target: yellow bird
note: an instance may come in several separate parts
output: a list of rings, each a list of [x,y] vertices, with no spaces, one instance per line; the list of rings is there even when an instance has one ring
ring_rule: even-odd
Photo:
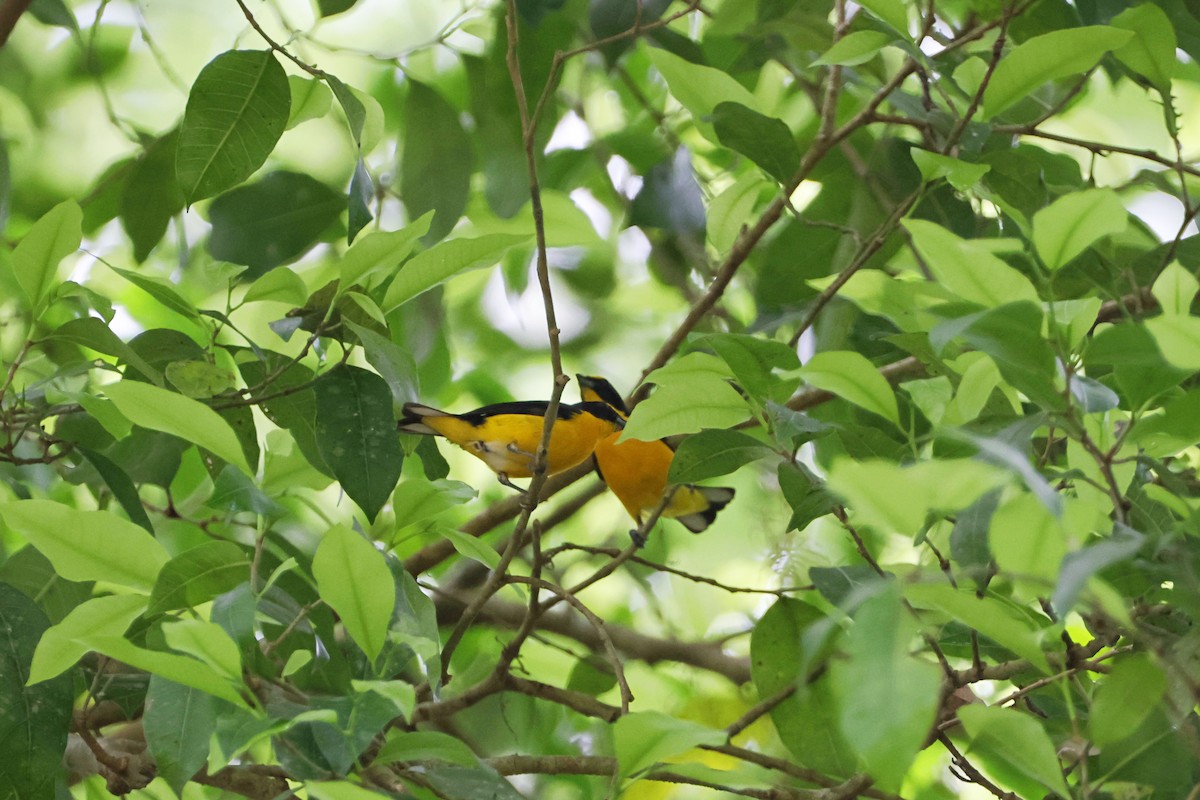
[[[397,422],[401,432],[441,436],[483,461],[495,472],[502,484],[521,491],[510,479],[531,477],[536,451],[542,440],[548,401],[522,401],[490,405],[462,414],[454,414],[415,403],[406,403],[403,407],[404,417]],[[559,404],[547,454],[547,474],[554,474],[573,467],[589,458],[599,440],[623,429],[624,419],[604,402],[583,402],[578,404]]]
[[[602,437],[595,447],[595,457],[598,473],[638,524],[658,507],[667,489],[667,476],[675,451],[663,440],[646,441],[631,440],[618,444],[619,430]],[[733,488],[685,484],[672,487],[672,496],[661,516],[677,519],[695,534],[703,531],[713,522],[718,512],[731,501],[735,493]],[[594,376],[577,375],[582,399],[586,402],[606,403],[624,420],[628,415],[628,411],[621,397],[606,379]]]

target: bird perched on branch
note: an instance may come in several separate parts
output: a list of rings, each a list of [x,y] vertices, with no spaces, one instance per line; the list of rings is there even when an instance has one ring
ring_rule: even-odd
[[[639,525],[659,506],[667,489],[668,472],[674,455],[672,448],[663,440],[645,441],[631,440],[617,444],[620,431],[616,431],[602,438],[595,446],[595,459],[600,476]],[[734,498],[734,489],[727,487],[712,487],[684,484],[671,488],[672,494],[661,516],[676,519],[695,534],[703,531],[713,522],[718,512]],[[629,413],[622,398],[606,379],[594,376],[577,375],[582,399],[586,402],[605,403],[624,420]]]
[[[536,452],[543,438],[544,419],[549,403],[545,401],[523,401],[490,405],[462,414],[454,414],[416,403],[406,403],[403,407],[404,417],[397,422],[400,432],[442,436],[486,463],[496,474],[502,484],[523,492],[509,479],[532,477]],[[598,441],[621,430],[625,420],[605,402],[582,402],[559,405],[547,452],[547,474],[554,474],[573,467],[590,457]]]

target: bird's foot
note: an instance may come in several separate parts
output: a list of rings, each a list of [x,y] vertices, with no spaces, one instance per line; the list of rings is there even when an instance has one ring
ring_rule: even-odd
[[[498,480],[501,484],[510,488],[522,494],[525,494],[526,490],[512,482],[509,478],[507,474],[503,472],[499,472],[497,475]]]

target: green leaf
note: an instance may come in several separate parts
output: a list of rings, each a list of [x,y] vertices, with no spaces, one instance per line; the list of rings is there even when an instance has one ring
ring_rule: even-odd
[[[360,231],[374,218],[371,208],[371,203],[375,195],[374,185],[369,172],[363,160],[359,158],[352,176],[348,193],[348,223],[347,242],[352,244]]]
[[[763,615],[754,628],[751,638],[751,673],[759,698],[766,699],[795,683],[797,692],[774,707],[769,713],[781,739],[798,763],[832,776],[849,777],[858,767],[856,755],[842,735],[838,710],[828,680],[806,680],[828,654],[828,638],[834,627],[821,611],[803,601],[784,597],[776,601]]]
[[[362,536],[344,525],[335,525],[324,534],[313,560],[313,574],[322,599],[337,612],[350,635],[373,662],[383,648],[396,599],[395,585],[382,553]]]
[[[407,126],[399,167],[400,193],[411,218],[416,219],[431,211],[435,214],[424,239],[427,245],[443,239],[456,224],[466,207],[474,165],[474,148],[461,124],[458,111],[435,90],[420,82],[411,80],[404,110]]]
[[[645,53],[650,62],[664,78],[672,95],[690,112],[695,120],[700,121],[710,117],[718,105],[724,102],[736,103],[759,112],[759,105],[753,94],[724,71],[690,62],[661,48],[646,48]]]
[[[1112,27],[1133,32],[1133,37],[1125,44],[1115,49],[1113,55],[1128,68],[1144,76],[1155,88],[1166,102],[1170,102],[1172,78],[1177,66],[1176,57],[1176,33],[1170,19],[1162,8],[1152,3],[1144,3],[1126,9],[1109,21]]]
[[[268,375],[275,375],[268,388],[258,390],[268,395],[279,394],[261,402],[259,407],[272,422],[288,431],[307,462],[324,475],[333,477],[331,470],[320,453],[316,439],[316,409],[315,392],[311,386],[316,377],[314,372],[305,365],[292,362],[275,353],[270,353],[264,361],[245,361],[238,366],[248,386],[259,387]]]
[[[735,430],[719,430],[703,430],[684,440],[677,449],[669,470],[668,481],[672,484],[692,483],[731,473],[746,464],[770,454],[771,450],[759,440]]]
[[[971,346],[985,353],[992,358],[1005,381],[1044,408],[1055,410],[1063,408],[1064,402],[1059,386],[1054,352],[1041,332],[1043,319],[1040,307],[1028,302],[1019,302],[998,307],[985,312],[944,323],[933,330],[930,336],[936,348],[941,348],[945,342],[959,336]]]
[[[209,541],[184,551],[165,564],[159,574],[151,593],[149,613],[153,615],[181,608],[201,605],[249,580],[250,574],[250,557],[242,548],[229,541]]]
[[[158,572],[168,560],[166,550],[146,530],[108,511],[78,511],[52,500],[18,500],[0,506],[0,516],[11,530],[21,535],[48,558],[61,576],[69,580],[83,581],[98,580],[125,586],[147,593],[152,589]]]
[[[175,164],[179,183],[189,204],[219,193],[245,180],[263,164],[286,127],[290,113],[291,93],[286,74],[271,51],[234,51],[219,54],[201,70],[190,91],[180,132]]]
[[[330,16],[347,11],[354,6],[357,0],[318,0],[317,4],[322,17]]]
[[[29,12],[43,24],[65,28],[75,33],[79,32],[78,22],[73,12],[64,0],[34,0],[29,5]]]
[[[1033,218],[1033,241],[1039,255],[1047,268],[1053,271],[1062,267],[1092,244],[1105,236],[1121,233],[1126,227],[1128,215],[1117,194],[1109,189],[1087,189],[1062,196],[1049,206],[1037,212]]]
[[[1118,524],[1112,536],[1082,549],[1068,553],[1062,561],[1062,566],[1051,602],[1052,606],[1061,619],[1072,610],[1076,601],[1093,576],[1115,564],[1130,561],[1147,540],[1142,534]]]
[[[1200,291],[1200,284],[1193,273],[1181,266],[1178,261],[1172,261],[1160,274],[1153,284],[1152,293],[1166,316],[1189,316],[1193,302]]]
[[[107,355],[117,357],[137,370],[146,378],[157,385],[162,386],[163,377],[159,371],[155,369],[130,346],[116,335],[102,319],[88,316],[69,320],[57,328],[47,338],[69,341]]]
[[[237,645],[226,631],[217,624],[196,619],[183,619],[163,625],[162,630],[167,645],[172,649],[194,656],[230,680],[240,680],[242,669],[241,655]]]
[[[344,196],[307,174],[285,171],[274,171],[252,184],[238,187],[214,199],[209,210],[212,232],[208,245],[213,256],[221,260],[250,267],[248,277],[255,277],[308,251],[340,216],[345,205]]]
[[[1028,577],[1041,580],[1052,586],[1057,582],[1060,564],[1067,551],[1064,533],[1055,515],[1032,494],[1023,494],[1012,498],[1000,506],[992,517],[989,538],[990,548],[1000,569],[1017,577]]]
[[[800,370],[799,375],[810,385],[829,391],[866,410],[881,416],[897,425],[899,421],[897,402],[892,387],[866,357],[855,351],[827,351],[814,354]]]
[[[163,375],[181,394],[194,399],[210,398],[234,387],[236,379],[235,373],[231,370],[205,360],[187,360],[170,362]]]
[[[906,466],[878,459],[859,460],[843,458],[836,460],[829,474],[828,488],[846,499],[847,504],[864,523],[911,536],[920,530],[929,514],[935,511],[952,513],[970,505],[986,492],[1008,482],[1005,472],[980,460],[968,459],[942,459],[922,461]]]
[[[708,208],[706,232],[709,242],[718,253],[727,253],[733,246],[747,225],[747,221],[751,216],[765,187],[771,185],[755,172],[746,172],[738,178],[736,182],[726,188],[711,201]]]
[[[342,365],[323,375],[315,385],[316,403],[316,443],[322,457],[351,499],[357,503],[367,518],[373,521],[393,490],[399,477],[404,456],[396,431],[390,390],[384,380],[374,373],[360,368]]]
[[[177,796],[181,796],[183,788],[206,763],[209,751],[209,741],[216,728],[217,704],[212,696],[194,688],[176,683],[154,674],[150,679],[142,721],[149,750],[155,761],[158,776],[164,779]]]
[[[471,239],[453,239],[442,242],[415,256],[402,267],[389,287],[382,305],[383,312],[387,313],[455,275],[468,270],[497,264],[510,248],[529,241],[530,235],[493,234]]]
[[[894,581],[887,584],[887,588],[862,604],[856,613],[845,644],[846,658],[833,662],[831,677],[839,700],[841,729],[844,737],[858,753],[866,770],[885,791],[895,791],[915,759],[934,723],[939,701],[941,670],[932,662],[910,655],[911,642],[918,633],[915,621],[901,602],[899,588]],[[887,714],[877,713],[886,707]]]
[[[362,135],[367,117],[367,112],[363,103],[346,84],[335,76],[326,73],[325,80],[343,110],[352,136],[360,148],[362,144]]]
[[[144,595],[111,595],[88,599],[78,605],[58,624],[46,630],[39,641],[31,662],[27,682],[32,685],[59,675],[72,667],[88,652],[88,648],[79,642],[79,638],[88,635],[122,635],[133,621],[146,611],[148,600]]]
[[[847,35],[837,41],[819,57],[812,62],[813,66],[830,65],[855,66],[869,61],[884,47],[894,40],[893,36],[885,32],[872,30],[860,30]]]
[[[427,767],[424,773],[438,797],[448,800],[478,800],[482,798],[489,800],[525,800],[524,796],[515,790],[508,781],[489,767],[480,766],[468,768],[457,765],[434,762]]]
[[[804,470],[797,465],[784,462],[778,466],[777,475],[781,492],[792,510],[792,514],[787,526],[787,530],[803,530],[814,520],[830,512],[835,504],[834,499]]]
[[[266,272],[253,281],[243,297],[243,303],[267,301],[284,303],[294,306],[302,306],[306,301],[309,294],[303,279],[292,270],[286,267],[277,267]]]
[[[12,268],[17,281],[29,299],[31,307],[36,311],[58,281],[58,268],[61,261],[79,248],[82,238],[82,212],[75,200],[67,200],[57,205],[38,219],[12,251]]]
[[[290,91],[290,112],[286,128],[290,129],[306,121],[323,117],[328,113],[332,103],[332,92],[322,80],[289,74],[288,79]]]
[[[925,220],[909,219],[903,224],[912,237],[913,244],[935,277],[942,285],[966,301],[989,307],[1022,300],[1040,302],[1036,290],[1028,278],[987,250],[981,241],[962,239],[941,226]]]
[[[973,189],[990,169],[990,165],[972,163],[948,156],[912,147],[909,153],[925,181],[932,181],[944,177],[957,190],[964,192]]]
[[[943,584],[909,584],[904,590],[905,596],[912,604],[920,608],[936,608],[1013,652],[1044,674],[1050,674],[1051,668],[1041,648],[1038,633],[1027,615],[1013,606],[991,596],[978,596],[974,591],[962,590]]]
[[[542,214],[548,247],[567,247],[584,246],[602,249],[604,244],[592,222],[567,192],[544,188],[542,192]],[[503,219],[471,214],[471,230],[480,234],[490,234],[501,233],[517,235],[525,235],[535,228],[531,202],[526,202],[510,217]]]
[[[177,181],[174,169],[179,131],[174,130],[152,142],[134,164],[122,188],[119,210],[122,225],[134,246],[134,258],[141,264],[166,233],[170,220],[185,206],[185,199]]]
[[[164,306],[186,317],[194,319],[199,316],[195,307],[187,300],[182,297],[171,285],[136,272],[119,268],[109,265],[111,270],[147,293]]]
[[[1200,317],[1173,315],[1165,315],[1145,321],[1145,326],[1153,336],[1163,357],[1171,366],[1190,371],[1200,370]]]
[[[999,114],[1046,82],[1082,73],[1094,67],[1106,52],[1123,46],[1133,38],[1132,32],[1104,26],[1088,26],[1054,31],[1031,38],[1016,47],[1000,60],[984,92],[982,110],[985,119]]]
[[[214,455],[237,467],[250,476],[255,472],[248,464],[237,435],[226,421],[216,412],[204,404],[183,395],[140,382],[125,380],[104,386],[105,393],[123,415],[136,425],[174,435],[209,451]]]
[[[779,383],[772,373],[776,369],[796,369],[801,365],[795,349],[782,342],[745,333],[709,333],[695,339],[696,344],[713,349],[730,368],[739,385],[754,398],[767,397],[774,384]]]
[[[438,532],[446,538],[460,555],[474,560],[492,569],[498,566],[500,562],[500,555],[493,546],[475,537],[452,528],[444,527]]]
[[[1036,719],[1011,709],[970,704],[959,709],[958,715],[971,739],[971,753],[986,754],[996,765],[1004,767],[1014,776],[1031,781],[1063,797],[1070,797],[1070,791],[1063,777],[1053,744],[1045,731]],[[1012,786],[1025,796],[1033,796],[1025,786]],[[1003,786],[1011,776],[997,776]]]
[[[192,657],[138,647],[122,637],[97,633],[87,633],[76,639],[85,647],[139,669],[203,691],[243,708],[249,707],[229,677],[218,672],[207,664]]]
[[[1167,689],[1167,679],[1162,670],[1148,653],[1136,653],[1115,659],[1112,670],[1099,685],[1091,710],[1090,721],[1091,739],[1098,747],[1104,747],[1130,736],[1160,703]]]
[[[388,338],[349,320],[345,320],[346,327],[354,333],[363,347],[367,360],[385,381],[391,391],[394,405],[400,406],[405,402],[416,401],[419,396],[419,371],[412,354]]]
[[[712,123],[717,136],[721,143],[745,156],[782,184],[787,184],[799,170],[801,159],[793,134],[786,124],[778,118],[765,115],[736,102],[720,102],[713,110]]]
[[[908,14],[905,3],[901,0],[866,0],[859,4],[881,20],[900,33],[907,34]]]
[[[417,240],[428,231],[433,216],[430,211],[406,227],[397,231],[381,231],[373,232],[361,238],[342,255],[339,266],[340,273],[338,293],[343,293],[353,287],[361,284],[378,273],[392,273],[409,256]]]
[[[5,755],[0,761],[0,796],[22,800],[53,800],[56,796],[56,782],[63,773],[62,761],[70,728],[74,693],[71,677],[65,675],[34,686],[26,686],[30,662],[36,645],[50,624],[44,613],[24,594],[5,583],[0,583],[0,710],[0,749]]]
[[[396,762],[414,762],[438,760],[465,766],[473,766],[478,764],[479,760],[470,748],[459,739],[444,733],[433,731],[407,731],[391,730],[375,758],[376,763],[385,764]]]
[[[154,534],[153,526],[142,504],[137,488],[124,469],[102,454],[83,447],[76,447],[77,451],[98,473],[132,522],[140,526],[150,534]]]
[[[1128,443],[1135,445],[1152,457],[1160,457],[1173,455],[1193,446],[1200,438],[1200,391],[1193,390],[1173,399],[1161,407],[1161,413],[1141,417],[1128,434]]]
[[[623,716],[612,726],[615,753],[617,758],[620,778],[628,778],[668,758],[688,751],[702,744],[717,745],[724,743],[726,737],[722,731],[654,711],[631,712]]]
[[[690,353],[653,372],[647,378],[648,382],[658,384],[659,388],[647,399],[635,407],[619,440],[636,439],[647,441],[685,433],[695,433],[705,428],[728,428],[746,420],[750,412],[747,402],[729,383],[730,371],[721,359],[704,353]]]
[[[70,581],[57,574],[52,564],[41,551],[34,547],[22,547],[9,555],[0,566],[0,581],[20,590],[38,603],[53,624],[60,622],[79,605],[92,597],[93,583]]]

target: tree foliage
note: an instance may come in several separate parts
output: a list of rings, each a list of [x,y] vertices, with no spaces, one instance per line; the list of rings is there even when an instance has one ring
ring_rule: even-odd
[[[290,789],[314,798],[693,798],[1186,797],[1200,784],[1200,584],[1200,281],[1193,104],[1200,101],[1200,21],[1189,4],[999,0],[462,0],[454,3],[276,0],[211,4],[3,0],[0,16],[0,355],[0,798],[277,796]],[[738,496],[700,536],[651,516],[630,543],[628,520],[586,464],[513,493],[462,452],[395,431],[400,405],[414,400],[459,411],[511,398],[575,402],[568,374],[606,374],[634,402],[627,438],[683,437],[669,479],[733,484]]]

